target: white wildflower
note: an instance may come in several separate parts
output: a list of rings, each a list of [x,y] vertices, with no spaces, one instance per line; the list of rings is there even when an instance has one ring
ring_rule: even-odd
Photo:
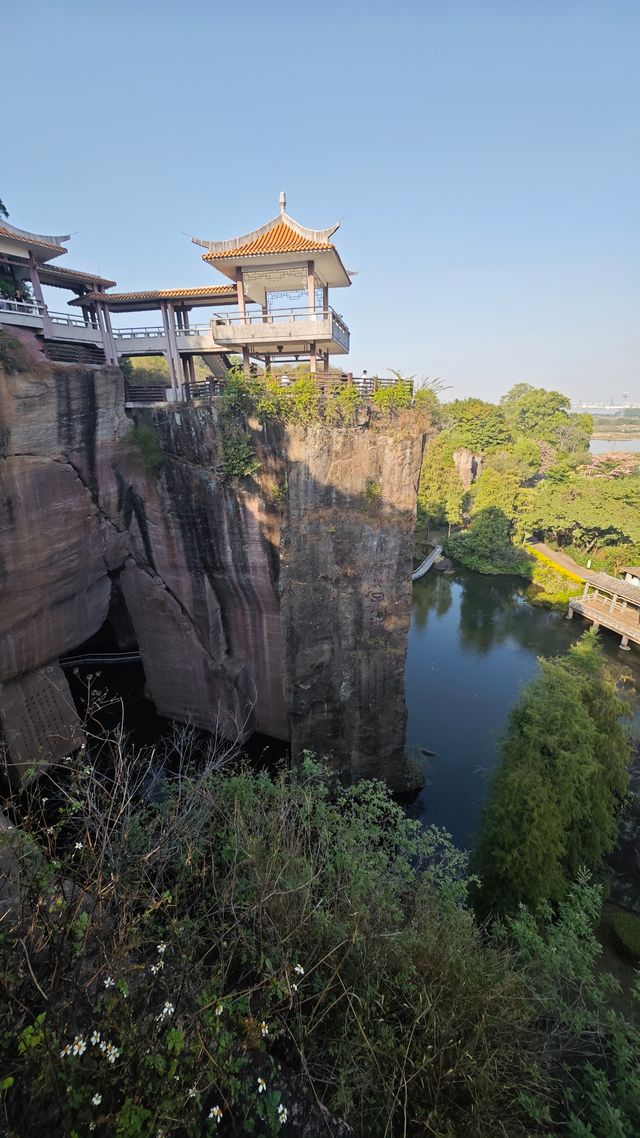
[[[294,967],[294,972],[301,976],[303,976],[305,973],[304,967],[301,964],[297,963]]]
[[[161,955],[165,953],[167,947],[166,943],[162,942],[157,945],[157,952]]]
[[[261,1094],[266,1090],[266,1084],[265,1080],[259,1076],[257,1084],[258,1093]]]
[[[188,1098],[195,1098],[195,1097],[197,1093],[197,1088],[194,1086],[189,1089],[188,1094]]]
[[[292,985],[292,990],[295,992],[299,991],[298,990],[298,985],[294,983]]]
[[[111,976],[107,976],[103,981],[105,988],[109,989],[110,988],[115,986],[115,982]]]
[[[60,1051],[60,1057],[64,1057],[68,1056],[71,1052],[71,1046],[70,1044],[66,1044],[64,1048]]]
[[[159,1014],[156,1018],[160,1021],[173,1013],[175,1009],[173,1004],[167,1000],[164,1005]]]
[[[281,1102],[278,1106],[278,1119],[280,1124],[282,1125],[286,1123],[288,1118],[288,1112],[285,1106]]]
[[[219,1017],[223,1014],[223,1005],[219,1003],[218,1003],[215,1008],[215,1015]]]
[[[268,1037],[269,1033],[269,1029],[266,1022],[262,1021],[260,1025],[261,1033],[264,1038]]]
[[[95,1093],[91,1100],[92,1104],[97,1106],[101,1103],[102,1099],[102,1097],[100,1093]]]
[[[161,959],[158,963],[150,965],[150,971],[152,974],[156,974],[164,967],[164,963]]]
[[[91,1036],[90,1041],[93,1046],[94,1046],[100,1043],[101,1037],[100,1032],[94,1030]]]
[[[72,1055],[82,1055],[86,1050],[87,1045],[85,1040],[80,1037],[76,1035],[72,1047]]]
[[[96,1128],[96,1123],[93,1121],[92,1120],[89,1124],[89,1129],[90,1131],[94,1131]]]
[[[215,1105],[217,1106],[212,1107],[210,1111],[208,1116],[211,1120],[215,1119],[216,1123],[219,1124],[222,1118],[222,1111],[219,1105]]]

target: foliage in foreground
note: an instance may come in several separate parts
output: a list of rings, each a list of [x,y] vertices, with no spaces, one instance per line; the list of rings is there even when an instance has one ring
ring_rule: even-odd
[[[636,962],[640,962],[640,915],[629,912],[619,912],[613,917],[611,925],[614,936],[622,951]]]
[[[586,1119],[619,1111],[620,1124],[596,1133],[630,1138],[640,1120],[640,1091],[631,1073],[639,1054],[637,1033],[603,999],[610,981],[594,978],[599,890],[583,882],[571,892],[557,922],[545,911],[541,924],[524,910],[487,937],[467,907],[464,858],[439,831],[420,832],[377,782],[341,789],[323,768],[309,759],[298,772],[254,773],[243,766],[224,776],[210,763],[199,771],[186,758],[162,801],[154,806],[139,797],[149,779],[149,762],[126,751],[119,737],[97,771],[83,754],[63,768],[54,815],[36,801],[9,846],[18,859],[22,903],[5,917],[0,938],[2,1087],[11,1135],[179,1135],[290,1133],[292,1103],[286,1073],[300,1071],[311,1094],[352,1124],[356,1135],[507,1136],[567,1132],[586,1136]],[[580,1104],[580,1088],[594,1100]]]
[[[588,631],[566,656],[540,662],[540,673],[526,689],[512,712],[502,746],[502,763],[494,774],[476,855],[481,882],[479,901],[483,911],[513,911],[521,901],[531,904],[562,899],[581,867],[596,868],[615,845],[618,831],[617,816],[627,785],[632,752],[630,736],[621,719],[626,709],[606,668],[594,629]]]

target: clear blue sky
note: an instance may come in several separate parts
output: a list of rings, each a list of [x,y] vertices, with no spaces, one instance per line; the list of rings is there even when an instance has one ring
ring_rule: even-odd
[[[0,14],[3,90],[0,112],[0,192],[16,225],[42,232],[75,232],[68,264],[102,271],[124,289],[207,283],[213,275],[182,231],[217,240],[250,230],[276,214],[279,190],[286,189],[290,213],[311,228],[344,219],[336,240],[347,267],[359,271],[352,288],[333,293],[352,330],[351,370],[392,368],[443,379],[455,395],[497,396],[516,380],[558,387],[575,398],[640,395],[640,0],[345,0],[328,2],[176,0],[32,0],[21,6],[5,3]]]

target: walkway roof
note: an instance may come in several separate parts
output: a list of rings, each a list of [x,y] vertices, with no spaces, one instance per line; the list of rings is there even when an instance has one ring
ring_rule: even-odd
[[[96,274],[54,265],[44,265],[38,268],[38,275],[42,284],[49,286],[73,289],[78,286],[85,285],[89,287],[101,286],[105,288],[115,287],[116,281],[106,279]]]
[[[188,308],[197,307],[223,306],[237,303],[237,293],[235,285],[219,285],[161,290],[150,290],[127,293],[107,293],[93,292],[69,301],[71,305],[87,305],[97,301],[108,304],[110,311],[125,312],[157,310],[162,302],[177,304]]]
[[[589,585],[593,586],[604,592],[609,593],[634,604],[640,607],[640,591],[638,587],[630,582],[626,582],[621,579],[605,573],[585,571],[584,575]]]

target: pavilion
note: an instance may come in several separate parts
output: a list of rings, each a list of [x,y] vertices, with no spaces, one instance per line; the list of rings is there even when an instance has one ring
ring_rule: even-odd
[[[328,375],[330,355],[349,353],[349,330],[342,319],[329,305],[329,288],[350,286],[351,278],[330,238],[339,227],[339,223],[323,230],[314,230],[304,227],[286,212],[286,197],[283,191],[279,199],[280,213],[261,227],[242,236],[222,241],[208,241],[193,237],[194,243],[206,249],[202,259],[233,281],[236,290],[238,313],[217,322],[212,331],[217,343],[229,349],[241,349],[245,368],[249,370],[251,358],[261,361],[267,369],[276,361],[309,359],[311,373],[316,373],[318,361],[322,359],[324,372]],[[282,305],[285,298],[295,299],[295,306]]]

